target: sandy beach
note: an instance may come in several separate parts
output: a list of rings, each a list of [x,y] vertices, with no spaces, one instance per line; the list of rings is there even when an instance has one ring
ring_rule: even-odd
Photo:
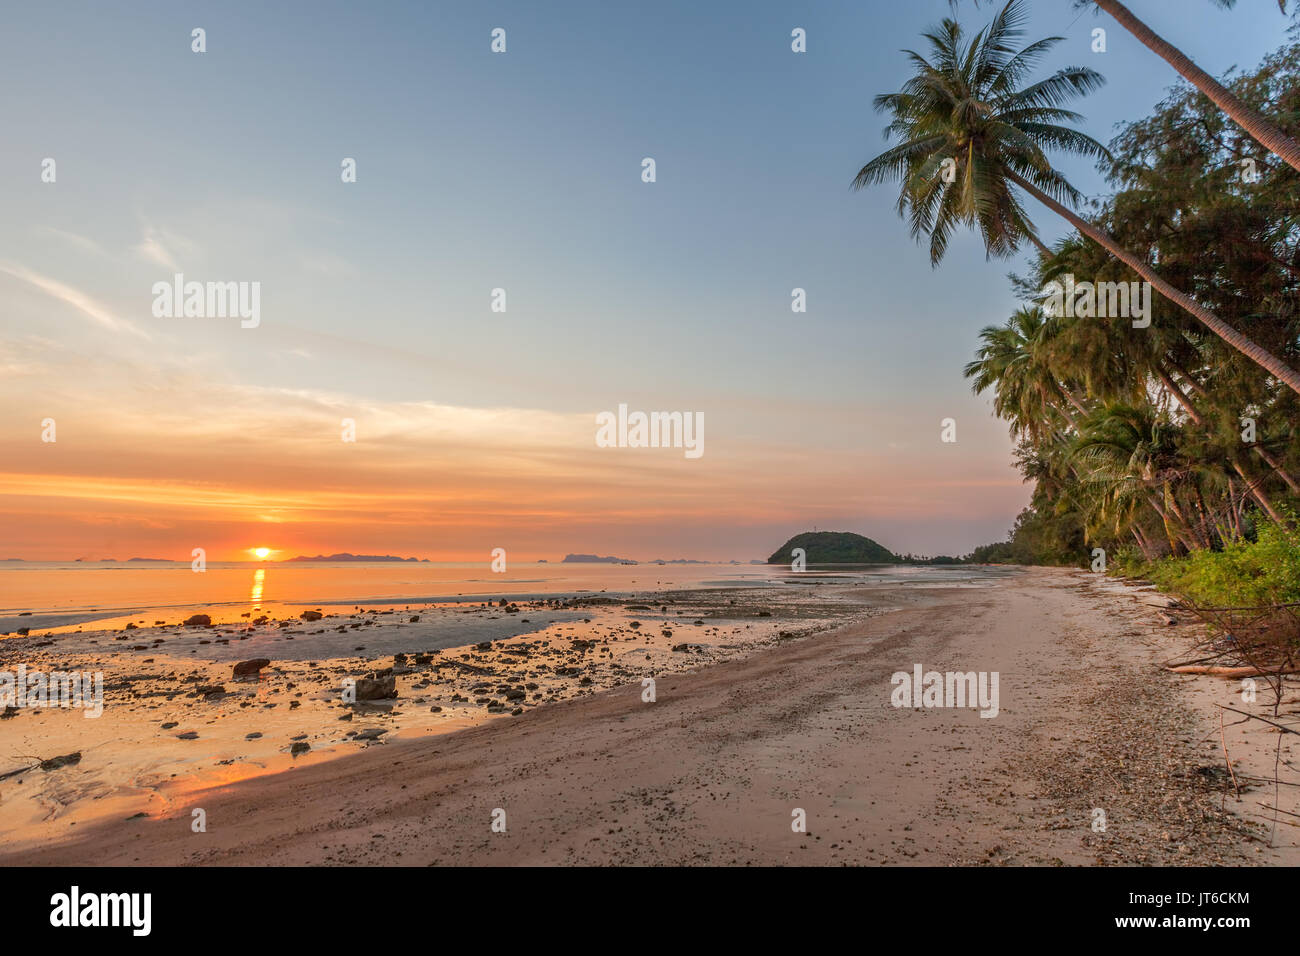
[[[563,605],[544,601],[506,615],[503,608],[404,609],[391,624],[322,619],[361,646],[413,647],[410,617],[453,612],[478,619],[489,635],[488,617],[546,619],[545,629],[420,655],[293,660],[284,632],[253,637],[226,658],[176,670],[195,634],[165,637],[166,664],[158,651],[133,651],[146,678],[106,675],[106,683],[132,692],[97,721],[67,711],[25,711],[2,724],[4,771],[22,765],[39,734],[42,759],[79,748],[80,763],[0,779],[1,862],[21,864],[390,864],[407,865],[666,864],[1179,865],[1300,863],[1300,831],[1294,826],[1295,796],[1272,784],[1277,737],[1256,721],[1219,728],[1219,703],[1244,709],[1236,682],[1171,674],[1158,666],[1194,642],[1200,627],[1163,609],[1162,596],[1078,571],[1026,569],[996,572],[980,587],[819,585],[800,598],[763,606],[758,596],[722,591],[680,593],[664,604]],[[989,720],[969,708],[902,708],[891,706],[891,674],[926,669],[1000,673],[1000,712]],[[387,669],[396,682],[396,700],[344,705],[333,688],[342,676]],[[259,654],[274,661],[251,683],[230,680],[230,661]],[[95,649],[84,633],[60,651],[75,660]],[[50,651],[3,642],[7,661]],[[1232,795],[1222,751],[1227,746],[1242,795]],[[653,672],[656,700],[647,703],[641,678]],[[792,830],[793,813],[806,814],[806,833]],[[202,809],[207,831],[194,832],[195,809]],[[1292,684],[1282,710],[1296,709]],[[173,693],[178,678],[195,689]]]

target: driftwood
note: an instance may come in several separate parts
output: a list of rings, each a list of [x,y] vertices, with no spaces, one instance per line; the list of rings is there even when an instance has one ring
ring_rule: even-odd
[[[1173,673],[1215,676],[1226,678],[1240,678],[1260,676],[1279,676],[1300,673],[1300,669],[1267,670],[1254,666],[1181,665],[1165,668]]]

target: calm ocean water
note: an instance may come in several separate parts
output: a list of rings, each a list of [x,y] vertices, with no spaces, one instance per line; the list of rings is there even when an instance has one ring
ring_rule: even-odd
[[[214,562],[198,574],[185,562],[7,562],[0,565],[0,632],[23,626],[56,627],[115,616],[122,612],[234,606],[261,607],[365,603],[422,603],[484,600],[509,595],[517,599],[599,593],[626,594],[663,589],[780,586],[797,579],[802,582],[824,577],[878,584],[963,584],[988,574],[971,567],[927,568],[884,566],[838,567],[832,572],[793,575],[787,566],[716,564],[617,565],[578,563],[511,563],[505,573],[493,573],[488,563]]]

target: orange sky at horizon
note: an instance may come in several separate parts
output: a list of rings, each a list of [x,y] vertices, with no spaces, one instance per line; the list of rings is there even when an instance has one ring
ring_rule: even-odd
[[[173,394],[166,417],[132,405],[127,395],[109,415],[93,403],[45,402],[28,395],[0,435],[0,453],[11,466],[0,471],[0,559],[55,560],[145,557],[188,561],[193,548],[203,547],[209,561],[250,560],[248,549],[268,546],[279,557],[343,552],[399,555],[442,561],[485,560],[493,548],[504,547],[514,560],[555,559],[569,552],[596,552],[630,558],[752,559],[765,557],[793,533],[813,528],[859,531],[897,550],[922,550],[883,530],[873,513],[894,522],[961,522],[976,504],[999,498],[1012,516],[1028,492],[1009,467],[955,476],[940,464],[948,446],[917,440],[900,471],[900,458],[877,454],[867,445],[827,452],[760,438],[732,438],[723,413],[709,421],[703,458],[688,461],[680,449],[597,448],[594,413],[470,409],[419,403],[370,404],[354,412],[357,441],[341,441],[339,405],[324,394],[284,402],[224,403],[220,420],[193,411],[195,424],[175,422],[182,409]],[[47,416],[56,420],[56,442],[40,442],[40,422]]]

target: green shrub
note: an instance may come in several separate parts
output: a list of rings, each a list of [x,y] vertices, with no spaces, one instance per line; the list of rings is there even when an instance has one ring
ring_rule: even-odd
[[[1140,550],[1134,546],[1120,546],[1110,557],[1107,564],[1108,571],[1114,575],[1129,578],[1145,577],[1149,575],[1150,566]]]
[[[1300,529],[1280,527],[1260,520],[1257,529],[1257,540],[1232,543],[1219,552],[1199,551],[1185,557],[1161,559],[1153,564],[1148,576],[1163,589],[1177,593],[1198,604],[1222,607],[1240,607],[1300,602]]]

